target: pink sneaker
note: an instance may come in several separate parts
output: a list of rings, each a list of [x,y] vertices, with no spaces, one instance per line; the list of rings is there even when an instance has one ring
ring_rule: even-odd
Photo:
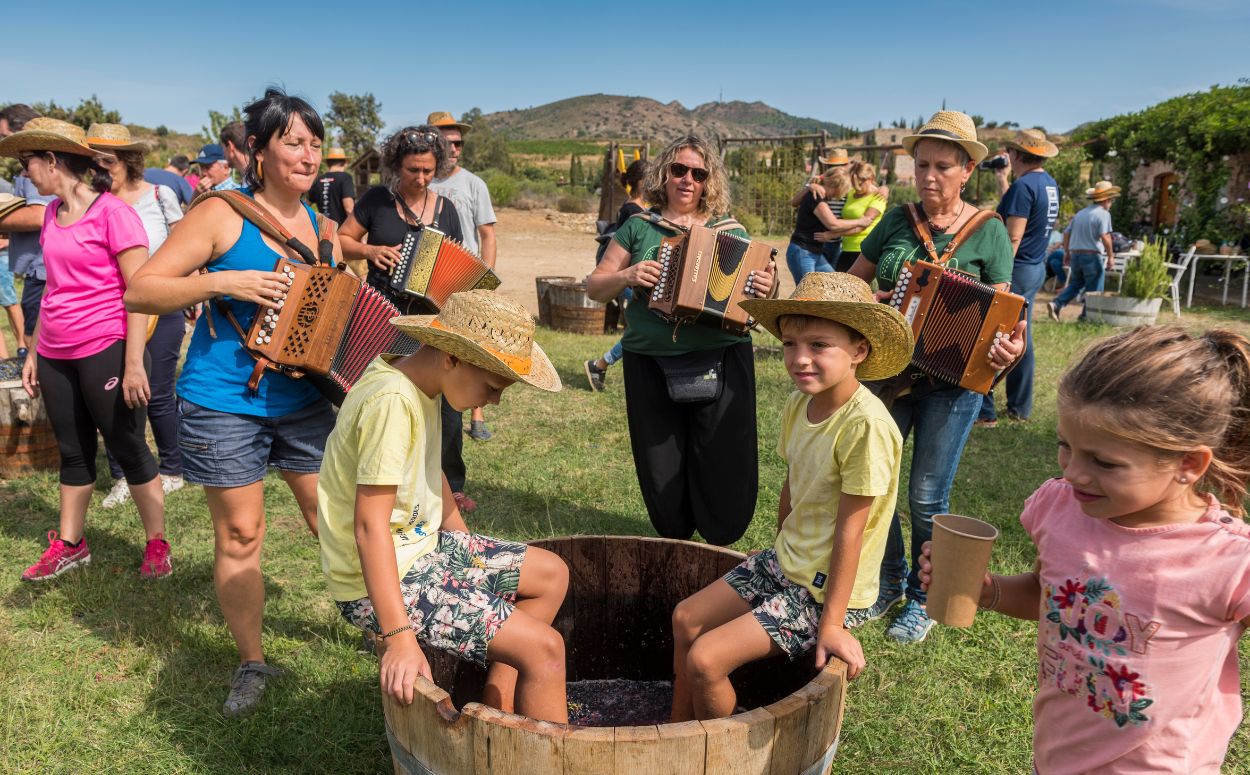
[[[170,545],[164,538],[162,533],[158,535],[146,543],[144,556],[140,571],[141,577],[148,579],[167,577],[172,573],[172,567],[170,559]]]
[[[38,561],[24,571],[21,577],[22,581],[42,581],[54,578],[80,565],[88,565],[91,559],[89,547],[84,537],[77,547],[73,547],[58,537],[57,531],[49,531],[47,535],[50,544]]]
[[[459,511],[463,514],[467,514],[472,512],[476,509],[477,505],[476,501],[472,499],[462,492],[453,492],[453,498]]]

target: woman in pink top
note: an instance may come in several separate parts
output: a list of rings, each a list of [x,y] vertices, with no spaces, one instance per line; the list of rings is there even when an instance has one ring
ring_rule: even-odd
[[[148,259],[148,238],[137,212],[109,192],[111,177],[94,160],[98,154],[85,144],[85,132],[74,124],[39,117],[0,142],[0,155],[16,157],[40,194],[55,197],[46,208],[41,238],[48,279],[32,347],[23,369],[23,384],[33,397],[41,390],[61,455],[60,533],[49,531],[49,548],[21,577],[28,581],[47,580],[90,561],[90,552],[82,532],[96,477],[97,428],[122,466],[146,532],[147,542],[139,574],[147,578],[170,574],[169,545],[164,539],[164,502],[156,463],[144,440],[145,411],[150,395],[144,355],[147,315],[126,313],[122,300],[128,278]]]
[[[1216,330],[1197,338],[1176,327],[1145,327],[1096,342],[1062,380],[1059,389],[1058,458],[1064,477],[1046,483],[1028,500],[1020,519],[1039,551],[1034,573],[985,577],[980,606],[1038,624],[1039,687],[1034,702],[1034,763],[1038,773],[1217,773],[1242,716],[1237,642],[1250,620],[1250,528],[1240,517],[1250,475],[1250,340],[1230,331]],[[921,580],[930,578],[926,544]]]

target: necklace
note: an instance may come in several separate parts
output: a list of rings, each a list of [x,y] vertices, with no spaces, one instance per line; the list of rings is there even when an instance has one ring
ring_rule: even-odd
[[[959,210],[950,223],[943,227],[939,227],[931,220],[927,220],[927,224],[933,233],[941,234],[945,232],[958,221],[962,214],[966,205],[965,201],[961,200],[961,205]]]
[[[430,192],[428,188],[423,191],[422,209],[419,216],[413,213],[402,194],[396,197],[405,211],[407,216],[417,222],[410,225],[419,226],[425,222],[425,218],[429,203],[429,196]]]

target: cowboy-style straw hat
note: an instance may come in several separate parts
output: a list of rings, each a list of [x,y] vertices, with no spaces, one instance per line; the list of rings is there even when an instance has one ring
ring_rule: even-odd
[[[844,272],[811,272],[806,274],[788,299],[748,299],[739,303],[759,324],[775,336],[781,338],[779,318],[785,315],[805,315],[827,319],[841,324],[858,332],[869,341],[871,349],[869,355],[857,368],[856,377],[862,380],[880,380],[899,374],[910,363],[915,346],[911,328],[902,315],[893,307],[876,301],[868,284],[859,278]]]
[[[1121,187],[1113,185],[1110,181],[1103,180],[1096,183],[1094,187],[1090,188],[1085,191],[1085,196],[1091,199],[1095,202],[1099,202],[1118,197],[1121,193]]]
[[[15,210],[24,206],[27,201],[23,198],[7,193],[0,193],[0,218],[2,218]]]
[[[19,154],[27,151],[60,152],[93,157],[98,153],[86,144],[86,134],[81,127],[65,121],[44,117],[37,117],[29,120],[23,129],[0,140],[0,156],[15,157]]]
[[[534,321],[528,311],[517,303],[488,290],[472,290],[453,294],[438,315],[401,316],[392,319],[391,323],[409,337],[481,368],[550,392],[558,392],[561,388],[560,378],[542,348],[533,341]]]
[[[824,165],[830,167],[844,166],[850,163],[849,155],[846,149],[842,148],[833,148],[830,152],[828,157],[823,157],[819,158],[819,162]]]
[[[1042,158],[1052,158],[1059,153],[1058,147],[1047,139],[1045,132],[1039,129],[1025,129],[1018,132],[1013,139],[1004,141],[1004,145]]]
[[[954,111],[938,111],[915,134],[903,136],[901,143],[908,154],[914,156],[914,145],[921,139],[937,139],[958,144],[966,151],[972,160],[978,163],[988,155],[988,148],[977,140],[976,128],[971,118],[962,112]]]
[[[339,160],[345,160],[348,158],[343,148],[335,146],[337,147],[331,147],[323,158],[328,161]]]
[[[451,113],[443,111],[429,113],[425,124],[439,128],[452,128],[460,130],[464,134],[472,130],[472,126],[461,122],[457,122]]]
[[[86,141],[91,147],[104,152],[129,151],[147,151],[148,143],[133,139],[128,128],[121,124],[93,123],[86,132]]]

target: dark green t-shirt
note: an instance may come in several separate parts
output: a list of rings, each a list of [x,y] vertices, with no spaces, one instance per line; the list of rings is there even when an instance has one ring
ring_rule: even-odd
[[[704,324],[677,324],[667,322],[651,311],[643,298],[636,295],[626,310],[627,327],[622,340],[624,350],[641,354],[665,356],[715,349],[739,343],[746,338]],[[662,239],[673,236],[673,232],[640,218],[631,218],[615,232],[613,239],[630,253],[630,266],[645,260],[655,260]],[[749,236],[744,229],[728,229],[728,234],[745,238]],[[724,219],[716,218],[705,222],[710,227]]]
[[[902,264],[923,260],[931,260],[914,234],[902,205],[888,211],[862,244],[862,257],[876,265],[876,277],[882,290],[892,290]],[[984,283],[992,285],[1011,282],[1014,258],[1011,242],[1005,226],[999,219],[992,219],[986,223],[962,245],[946,266],[974,276]],[[953,235],[948,234],[935,234],[932,239],[939,256]]]

